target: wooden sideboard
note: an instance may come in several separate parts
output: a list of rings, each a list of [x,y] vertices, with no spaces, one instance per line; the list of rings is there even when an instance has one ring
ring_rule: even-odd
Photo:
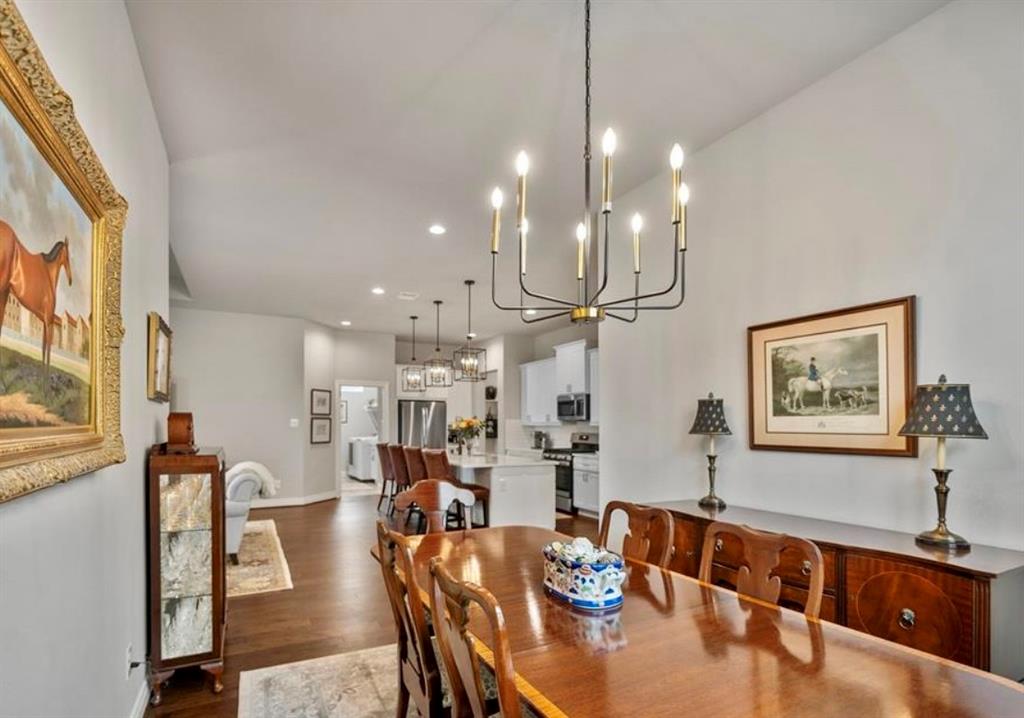
[[[706,525],[713,521],[720,520],[812,540],[820,548],[825,564],[825,583],[820,618],[898,643],[1018,680],[1024,677],[1024,552],[974,545],[969,552],[953,554],[917,545],[911,534],[732,506],[720,512],[699,507],[695,500],[651,504],[669,510],[675,517],[674,551],[670,568],[690,576],[697,577]],[[798,556],[784,552],[775,573],[783,580],[780,604],[801,609],[806,599],[809,569]],[[734,589],[737,570],[742,563],[742,549],[731,536],[717,541],[712,576],[714,583]]]

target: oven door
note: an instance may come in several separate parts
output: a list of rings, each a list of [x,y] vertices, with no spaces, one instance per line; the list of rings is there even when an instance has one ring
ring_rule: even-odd
[[[573,513],[573,470],[571,465],[564,465],[560,463],[555,467],[556,485],[556,509],[562,512],[569,513]]]

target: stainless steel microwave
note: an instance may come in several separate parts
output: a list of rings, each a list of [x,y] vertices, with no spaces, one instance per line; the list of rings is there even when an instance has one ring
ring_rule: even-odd
[[[589,421],[589,394],[583,393],[578,393],[574,394],[563,394],[557,396],[557,416],[560,421],[575,422],[585,422]]]

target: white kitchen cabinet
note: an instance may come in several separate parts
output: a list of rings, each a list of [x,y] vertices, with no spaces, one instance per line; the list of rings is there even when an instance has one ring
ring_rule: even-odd
[[[599,473],[575,469],[573,479],[573,504],[579,510],[597,514],[599,507]]]
[[[556,360],[552,358],[528,363],[520,365],[521,377],[521,421],[524,426],[558,425],[557,412]]]
[[[587,374],[588,367],[587,363],[586,340],[579,340],[555,346],[556,394],[563,394],[586,393],[588,389]]]
[[[590,425],[599,426],[600,412],[599,349],[592,349],[587,352],[587,356],[590,402]]]

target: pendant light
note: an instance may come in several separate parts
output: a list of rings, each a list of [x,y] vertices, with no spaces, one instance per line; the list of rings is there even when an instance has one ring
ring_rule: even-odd
[[[453,356],[456,381],[475,382],[484,380],[487,371],[486,366],[486,350],[472,346],[473,333],[471,327],[472,304],[471,293],[475,281],[470,279],[464,282],[467,288],[467,325],[466,344],[454,351]]]
[[[411,364],[402,370],[402,390],[407,393],[416,392],[424,392],[426,388],[424,380],[424,366],[416,364],[416,322],[419,316],[413,315],[410,318],[412,322],[412,347]]]
[[[434,357],[424,362],[425,386],[433,388],[451,387],[453,383],[453,364],[451,360],[443,358],[441,354],[439,335],[440,308],[442,304],[442,300],[434,300],[436,311],[436,340]]]

